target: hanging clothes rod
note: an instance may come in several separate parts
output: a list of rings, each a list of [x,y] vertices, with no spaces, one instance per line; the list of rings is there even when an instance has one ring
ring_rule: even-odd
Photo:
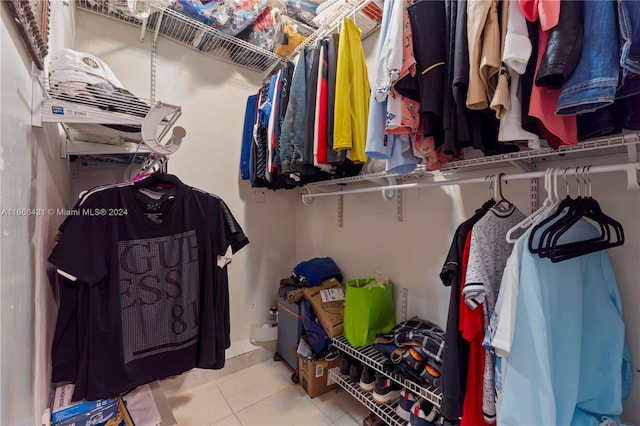
[[[405,189],[414,189],[455,185],[483,183],[489,183],[488,176],[484,177],[445,180],[421,183],[411,183],[352,189],[348,190],[316,193],[311,193],[312,188],[306,188],[310,193],[301,195],[302,201],[306,204],[311,203],[315,197],[320,197],[375,192],[382,191],[384,199],[391,199],[388,194],[389,191],[395,191]],[[637,173],[640,169],[640,162],[628,163],[594,166],[584,166],[566,168],[566,174],[563,167],[558,169],[563,170],[562,174],[567,176],[586,173],[588,167],[588,174],[616,172],[626,172],[628,179],[627,189],[631,189],[640,190],[640,186]],[[515,174],[502,174],[502,180],[507,181],[511,180],[532,179],[542,178],[546,175],[544,171],[537,171]]]

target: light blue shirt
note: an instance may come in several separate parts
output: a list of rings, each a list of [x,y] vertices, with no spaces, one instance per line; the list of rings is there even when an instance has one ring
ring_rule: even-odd
[[[508,371],[503,384],[503,399],[498,419],[499,425],[599,425],[602,415],[616,419],[621,414],[623,402],[630,389],[632,378],[630,355],[626,346],[619,293],[608,253],[601,251],[556,263],[525,250],[522,254],[515,326],[511,351],[508,361]],[[558,243],[580,241],[599,236],[600,232],[585,220],[581,220],[569,229]],[[534,235],[539,239],[540,231]]]

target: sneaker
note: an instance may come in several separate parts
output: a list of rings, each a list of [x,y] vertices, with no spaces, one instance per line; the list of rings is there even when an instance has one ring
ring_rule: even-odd
[[[353,382],[358,383],[359,383],[360,380],[362,375],[363,370],[363,366],[362,365],[359,361],[355,360],[353,360],[350,369],[349,376]]]
[[[400,395],[399,401],[396,407],[396,413],[404,420],[408,422],[410,421],[411,410],[416,400],[416,399],[412,393],[405,389],[402,389]]]
[[[435,406],[430,402],[422,398],[418,398],[411,409],[409,423],[412,426],[435,426],[438,419],[438,412]]]
[[[352,362],[351,358],[345,354],[341,362],[340,369],[340,373],[344,376],[349,376]]]
[[[393,403],[399,399],[402,386],[392,380],[381,374],[376,375],[376,380],[373,393],[373,400],[378,403],[384,405]]]
[[[376,381],[375,371],[369,366],[364,366],[359,383],[360,389],[365,392],[372,392],[374,389]]]

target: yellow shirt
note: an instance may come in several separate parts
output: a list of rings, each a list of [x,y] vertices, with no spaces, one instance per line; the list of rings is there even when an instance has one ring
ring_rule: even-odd
[[[334,151],[350,149],[349,159],[355,163],[364,163],[368,160],[365,151],[370,90],[366,63],[361,41],[361,31],[350,19],[345,18],[341,29],[338,50],[336,77],[336,89],[334,115],[334,127],[333,131],[334,139]]]

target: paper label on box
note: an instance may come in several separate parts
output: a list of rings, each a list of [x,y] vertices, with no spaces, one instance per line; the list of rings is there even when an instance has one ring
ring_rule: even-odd
[[[315,368],[315,377],[318,378],[323,376],[324,374],[324,365],[320,364],[317,364]]]
[[[332,288],[328,289],[324,289],[320,291],[321,298],[323,303],[335,301],[340,301],[345,300],[344,292],[342,288]]]

